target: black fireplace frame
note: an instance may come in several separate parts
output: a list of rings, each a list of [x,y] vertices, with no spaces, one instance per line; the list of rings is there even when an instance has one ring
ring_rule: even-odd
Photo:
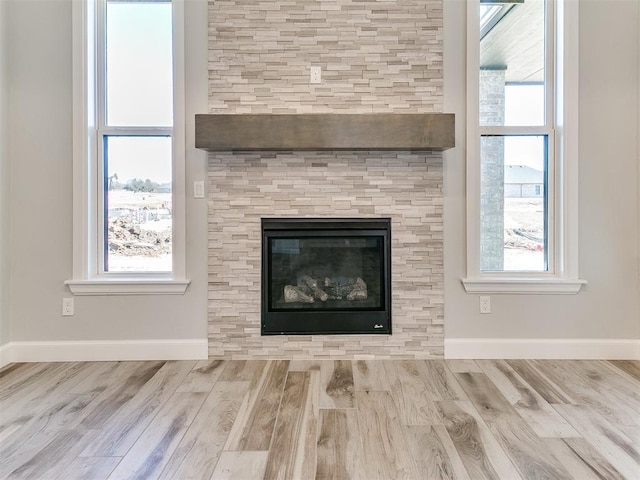
[[[391,218],[261,218],[262,234],[261,318],[261,335],[273,335],[358,334],[391,334]],[[354,309],[333,311],[321,310],[293,309],[285,311],[270,308],[269,300],[270,296],[269,286],[270,272],[269,252],[270,238],[298,238],[307,236],[338,237],[382,237],[381,308]],[[300,328],[300,317],[304,315],[304,328]]]

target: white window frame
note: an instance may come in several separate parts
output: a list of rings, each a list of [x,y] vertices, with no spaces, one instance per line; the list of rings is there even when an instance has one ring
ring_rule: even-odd
[[[547,42],[547,56],[553,60],[547,63],[547,82],[554,94],[547,95],[547,115],[552,115],[546,127],[479,127],[479,94],[480,50],[479,0],[467,0],[467,159],[466,163],[467,185],[466,189],[467,233],[467,276],[462,282],[467,293],[562,294],[577,294],[586,281],[579,278],[578,267],[578,32],[579,2],[568,0],[547,0],[547,8],[551,19],[546,34],[554,42]],[[481,134],[548,134],[549,148],[548,170],[549,200],[548,212],[549,268],[544,272],[480,272],[480,142]]]
[[[96,108],[100,100],[99,75],[104,75],[104,68],[100,68],[97,47],[98,35],[104,35],[104,26],[99,14],[101,0],[77,0],[72,3],[73,49],[73,278],[65,282],[74,295],[97,295],[184,294],[190,282],[186,277],[185,263],[185,152],[184,15],[184,0],[172,0],[173,44],[174,125],[171,132],[172,142],[172,272],[163,273],[100,273],[98,257],[101,253],[102,221],[99,207],[101,203],[99,183],[103,180],[100,171],[100,148],[98,140]]]

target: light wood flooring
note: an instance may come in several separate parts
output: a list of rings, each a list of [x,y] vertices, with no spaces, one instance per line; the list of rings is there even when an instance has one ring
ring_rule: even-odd
[[[0,479],[113,479],[359,479],[368,480],[417,479],[551,479],[640,479],[640,362],[626,361],[277,361],[207,361],[50,363],[12,364],[0,370]]]

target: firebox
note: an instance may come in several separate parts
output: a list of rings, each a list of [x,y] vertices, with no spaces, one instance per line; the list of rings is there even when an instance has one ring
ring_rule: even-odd
[[[389,218],[262,218],[262,335],[293,334],[391,334],[391,223]]]

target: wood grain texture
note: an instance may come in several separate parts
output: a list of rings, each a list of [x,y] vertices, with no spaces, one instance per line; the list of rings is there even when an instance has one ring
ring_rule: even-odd
[[[606,460],[627,478],[637,478],[640,471],[640,445],[637,440],[631,440],[622,432],[604,418],[596,413],[591,407],[582,405],[558,405],[554,406],[566,419],[570,421],[586,440],[598,450]]]
[[[574,404],[587,405],[600,415],[604,417],[614,426],[624,432],[629,436],[634,436],[640,424],[638,413],[640,409],[640,389],[631,385],[619,375],[611,375],[609,369],[599,362],[591,361],[565,361],[560,369],[556,363],[538,361],[539,368],[555,382],[563,384],[563,388],[575,399]]]
[[[587,480],[599,479],[600,480],[620,480],[625,477],[613,466],[596,450],[586,441],[581,438],[572,438],[568,439],[550,439],[545,440],[556,457],[575,478]]]
[[[83,417],[81,426],[84,428],[102,428],[109,420],[121,407],[129,402],[138,392],[163,366],[166,362],[140,362],[139,364],[131,366],[136,368],[130,372],[127,370],[128,364],[124,364],[121,372],[124,377],[120,380],[114,378],[109,382],[110,388],[106,388],[102,393],[97,401],[92,403],[88,411],[83,412]]]
[[[431,397],[430,389],[422,374],[417,361],[413,360],[404,360],[400,361],[389,361],[384,363],[385,369],[390,380],[391,388],[391,395],[398,407],[402,423],[406,425],[428,425],[441,424],[440,418]]]
[[[354,381],[351,361],[338,360],[336,361],[322,361],[320,372],[321,376],[320,405],[321,408],[354,408]]]
[[[200,362],[192,369],[181,383],[177,391],[184,392],[210,392],[218,378],[221,376],[226,363],[221,360],[207,360]]]
[[[305,447],[307,438],[315,439],[316,433],[314,425],[305,421],[309,416],[308,409],[312,408],[313,402],[309,402],[311,379],[311,372],[288,372],[281,403],[277,415],[277,421],[266,466],[265,479],[282,479],[313,478],[315,474],[315,462],[304,464],[305,454],[310,453],[315,457],[315,441],[311,453]],[[311,431],[306,430],[311,426]]]
[[[12,470],[10,474],[5,477],[8,479],[30,479],[47,478],[44,476],[55,476],[60,470],[64,468],[76,458],[77,458],[83,445],[93,440],[99,432],[94,430],[62,430],[50,436],[50,440],[41,448],[27,461],[23,463],[18,467]]]
[[[416,479],[418,475],[417,466],[409,450],[399,414],[391,396],[388,392],[365,391],[356,391],[358,418],[363,445],[365,460],[365,471],[370,478]]]
[[[426,478],[436,480],[453,480],[460,477],[459,472],[455,472],[452,464],[451,457],[434,428],[430,426],[407,426],[406,430],[412,455],[415,460],[418,472]]]
[[[554,479],[563,479],[570,480],[570,476],[549,450],[545,444],[527,425],[487,376],[483,374],[471,373],[467,374],[457,374],[462,386],[465,390],[474,405],[482,407],[477,409],[478,413],[521,474],[523,478],[529,478],[534,474],[537,478]]]
[[[485,373],[500,392],[504,396],[532,430],[541,438],[560,438],[579,437],[578,432],[549,404],[512,369],[503,361],[484,361],[477,361]]]
[[[230,450],[250,451],[257,450],[268,450],[271,440],[276,420],[277,409],[280,403],[289,365],[289,361],[275,361],[268,364],[259,377],[255,376],[251,383],[250,390],[246,396],[228,439],[225,449]]]
[[[454,114],[431,113],[427,114],[283,114],[276,115],[244,114],[196,114],[196,147],[209,151],[292,150],[363,150],[379,149],[396,150],[443,150],[454,146]]]
[[[457,373],[471,373],[473,372],[478,373],[482,373],[482,370],[479,366],[475,360],[461,359],[459,360],[450,360],[446,361],[446,365],[452,372]]]
[[[18,419],[22,421],[26,420],[24,413],[25,408],[29,412],[31,419],[46,412],[50,415],[56,412],[56,405],[59,401],[59,397],[69,391],[72,387],[83,375],[86,364],[72,363],[56,365],[42,382],[23,385],[25,389],[20,391],[15,395],[10,395],[0,402],[0,411],[2,415],[0,423],[6,425]]]
[[[431,400],[467,400],[467,396],[456,380],[452,372],[443,360],[426,360],[417,363],[422,372],[422,377],[427,385]]]
[[[533,388],[550,404],[568,404],[576,402],[568,394],[564,392],[560,384],[556,383],[545,375],[538,367],[536,363],[524,360],[510,360],[506,362],[515,371]]]
[[[436,405],[444,422],[444,426],[463,464],[471,479],[475,480],[485,479],[506,478],[521,479],[519,475],[504,452],[474,409],[472,402],[437,402]]]
[[[458,451],[457,451],[455,446],[444,425],[435,425],[431,427],[448,455],[448,460],[450,463],[454,473],[454,478],[461,480],[471,480]],[[421,428],[420,426],[415,428]]]
[[[3,387],[0,391],[0,406],[4,406],[8,405],[7,401],[13,401],[22,400],[26,398],[35,391],[41,391],[63,372],[70,368],[71,364],[39,364],[22,364],[19,368],[9,370],[8,374],[0,380],[2,383]],[[43,373],[46,369],[47,375],[46,379],[39,377],[38,373]],[[42,380],[34,383],[34,377]],[[5,369],[11,369],[9,364]]]
[[[640,382],[640,361],[626,360],[615,360],[607,362],[616,368],[624,372],[634,379],[638,382]]]
[[[264,478],[268,454],[268,452],[223,452],[217,464],[217,466],[211,478],[217,480],[260,480]],[[195,478],[210,478],[204,477],[193,477]]]
[[[321,480],[337,479],[342,478],[367,480],[364,455],[359,428],[357,411],[351,409],[320,410],[318,430],[316,479]]]
[[[172,361],[166,363],[150,378],[138,390],[112,417],[116,421],[112,421],[103,428],[101,438],[83,452],[83,456],[124,456],[130,449],[156,416],[157,411],[166,403],[182,383],[194,366],[196,362],[180,362]]]
[[[369,360],[358,360],[353,362],[353,366],[352,371],[354,379],[354,388],[357,390],[367,390],[390,391],[391,388],[390,383],[382,363]]]
[[[51,477],[52,480],[106,480],[122,459],[119,457],[77,457],[70,463],[56,476]]]
[[[0,479],[59,480],[112,480],[119,479],[202,480],[282,478],[299,479],[395,479],[518,480],[523,479],[638,480],[640,469],[640,394],[635,362],[510,360],[448,361],[352,361],[214,360],[197,362],[99,362],[8,365],[0,373]]]
[[[160,477],[161,480],[177,480],[210,478],[223,451],[227,438],[236,419],[243,397],[247,394],[249,387],[249,381],[218,381],[214,385],[196,416],[180,441]]]
[[[156,416],[153,421],[123,458],[109,478],[109,480],[148,480],[158,478],[170,459],[186,431],[192,423],[205,398],[205,393],[184,393],[175,393],[163,406]]]
[[[25,375],[24,371],[28,368],[29,365],[37,365],[21,362],[17,363],[9,364],[8,365],[0,369],[0,381],[7,382],[6,385],[8,385],[12,378],[21,377],[19,376]]]
[[[219,380],[224,381],[253,381],[259,377],[266,367],[267,362],[263,360],[231,360],[224,362],[224,368]]]

